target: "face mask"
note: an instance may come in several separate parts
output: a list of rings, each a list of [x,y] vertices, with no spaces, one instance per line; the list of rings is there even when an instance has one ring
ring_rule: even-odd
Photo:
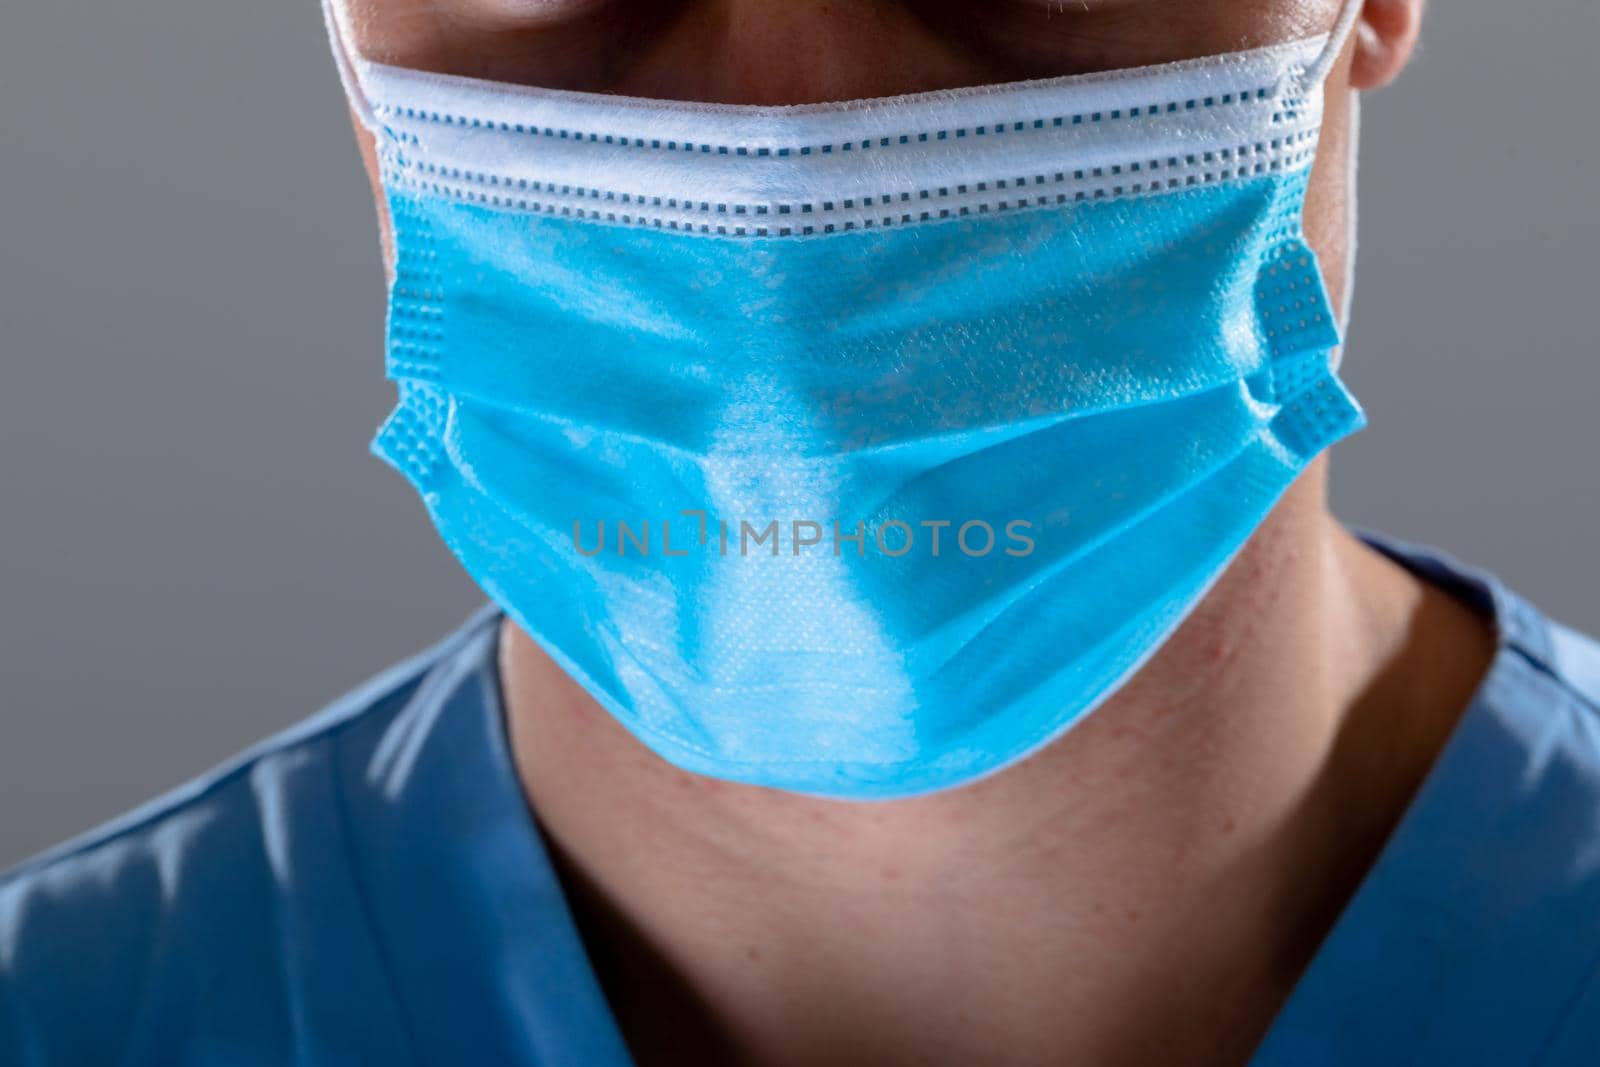
[[[1119,687],[1182,622],[1308,461],[1363,420],[1329,363],[1340,336],[1300,219],[1321,118],[1322,78],[1351,20],[1329,37],[1144,69],[836,104],[779,108],[690,104],[525,88],[393,68],[341,54],[353,100],[377,137],[394,238],[387,366],[401,400],[373,447],[415,484],[444,540],[483,589],[611,714],[672,764],[719,778],[841,798],[894,798],[962,784],[1005,767],[1058,737]]]

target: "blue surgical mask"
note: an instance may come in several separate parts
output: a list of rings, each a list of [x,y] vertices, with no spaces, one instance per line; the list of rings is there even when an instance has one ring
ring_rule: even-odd
[[[794,108],[702,105],[526,88],[409,71],[345,56],[352,98],[376,135],[394,237],[387,363],[401,400],[374,447],[415,485],[443,539],[484,590],[612,715],[665,760],[722,779],[842,798],[895,798],[959,785],[1004,768],[1058,737],[1114,692],[1174,632],[1309,461],[1364,420],[1330,365],[1340,334],[1300,220],[1321,121],[1322,79],[1349,19],[1333,36],[1138,70]]]

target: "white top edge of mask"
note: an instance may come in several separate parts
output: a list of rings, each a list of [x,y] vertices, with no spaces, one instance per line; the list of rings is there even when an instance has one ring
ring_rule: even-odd
[[[1321,118],[1320,84],[1298,98],[1298,74],[1321,52],[1323,37],[1244,52],[1145,68],[830,104],[780,108],[695,104],[521,87],[367,64],[361,75],[373,102],[387,182],[410,191],[516,210],[719,234],[788,236],[921,222],[970,214],[1172,191],[1310,166]]]

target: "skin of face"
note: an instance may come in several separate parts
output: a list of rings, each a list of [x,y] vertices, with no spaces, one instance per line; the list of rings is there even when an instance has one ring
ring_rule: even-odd
[[[676,770],[640,745],[512,624],[502,628],[501,673],[514,758],[612,1008],[639,1063],[814,1063],[1237,1064],[1246,1059],[1405,807],[1493,653],[1483,621],[1354,540],[1327,511],[1325,458],[1292,487],[1196,612],[1125,688],[1056,744],[979,784],[911,800],[856,805],[713,781]],[[1137,66],[1239,50],[1327,31],[1339,11],[1334,0],[347,0],[346,43],[366,57],[399,66],[520,84],[664,99],[771,105],[860,98]],[[1382,88],[1404,68],[1419,34],[1423,0],[1364,0],[1356,29],[1328,80],[1325,123],[1304,217],[1335,307],[1342,299],[1348,241],[1351,94]],[[357,126],[361,148],[383,217],[372,139]]]

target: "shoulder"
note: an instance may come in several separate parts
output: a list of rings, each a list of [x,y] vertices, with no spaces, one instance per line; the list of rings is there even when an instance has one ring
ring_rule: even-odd
[[[1454,973],[1435,987],[1449,991],[1457,1022],[1435,1033],[1441,1047],[1454,1041],[1464,1054],[1468,1041],[1496,1063],[1532,1047],[1541,1048],[1540,1064],[1592,1064],[1600,1047],[1600,744],[1600,641],[1552,619],[1518,594],[1490,582],[1503,648],[1480,691],[1478,708],[1468,713],[1431,783],[1431,805],[1423,803],[1417,822],[1439,832],[1439,846],[1418,852],[1429,868],[1417,877],[1439,880],[1439,919],[1430,922],[1462,954],[1446,961]],[[1500,1007],[1470,1024],[1459,1022],[1483,997],[1492,997]]]
[[[1504,817],[1506,843],[1496,858],[1497,868],[1484,876],[1506,893],[1528,884],[1528,912],[1537,917],[1537,923],[1506,923],[1503,936],[1526,946],[1521,986],[1507,992],[1510,1002],[1540,996],[1555,1019],[1542,1039],[1541,1064],[1566,1065],[1592,1064],[1600,1057],[1600,640],[1546,617],[1542,619],[1545,642],[1528,657],[1530,682],[1525,691],[1530,707],[1519,752],[1518,801]]]
[[[433,669],[456,652],[471,623],[454,637],[378,676],[301,724],[132,812],[0,876],[0,1061],[32,1063],[169,1062],[172,1048],[197,1044],[220,1051],[248,1031],[251,1054],[259,1056],[283,1042],[277,1062],[292,1061],[299,1014],[318,986],[382,986],[346,849],[341,776],[413,697]]]
[[[1549,624],[1550,644],[1550,661],[1555,675],[1577,700],[1586,705],[1590,712],[1600,715],[1600,640],[1552,620]]]

